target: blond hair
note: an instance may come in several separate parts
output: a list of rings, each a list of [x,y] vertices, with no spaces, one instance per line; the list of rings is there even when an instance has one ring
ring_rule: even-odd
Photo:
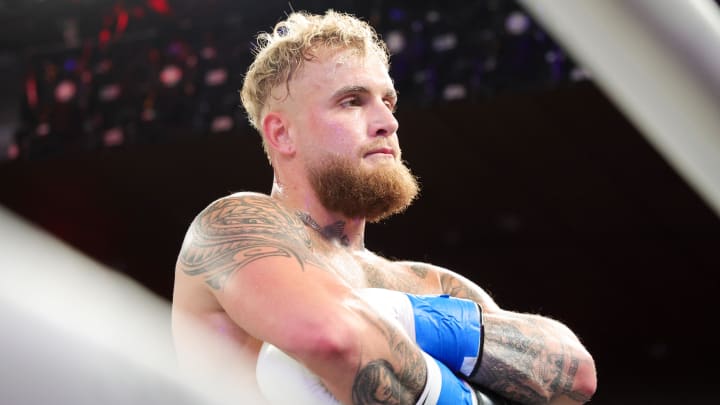
[[[376,54],[389,68],[389,56],[386,44],[380,39],[377,33],[368,23],[348,14],[329,10],[323,15],[315,15],[304,12],[293,12],[283,21],[277,23],[271,33],[262,33],[258,35],[254,61],[250,66],[245,76],[241,92],[241,100],[252,126],[262,133],[262,116],[272,89],[284,83],[287,87],[293,75],[303,63],[314,59],[313,51],[319,48],[355,49],[363,56],[368,52]],[[267,153],[268,147],[263,143]]]

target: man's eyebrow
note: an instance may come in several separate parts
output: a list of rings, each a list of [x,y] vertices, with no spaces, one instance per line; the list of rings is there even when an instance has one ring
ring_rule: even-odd
[[[333,99],[340,98],[344,96],[349,94],[360,93],[368,94],[371,92],[367,87],[359,85],[348,85],[350,86],[345,86],[334,92],[332,96]],[[385,92],[384,97],[393,99],[397,99],[399,93],[393,88],[388,88]]]

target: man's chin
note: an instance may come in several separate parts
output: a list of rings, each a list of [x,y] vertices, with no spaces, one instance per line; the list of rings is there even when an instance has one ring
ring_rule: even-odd
[[[311,182],[321,202],[328,210],[341,213],[350,218],[364,218],[369,222],[378,222],[394,214],[404,211],[416,197],[419,188],[416,179],[402,163],[389,154],[377,154],[381,156],[367,156],[360,167],[351,168],[346,162],[328,160],[325,165],[318,165],[311,175]]]

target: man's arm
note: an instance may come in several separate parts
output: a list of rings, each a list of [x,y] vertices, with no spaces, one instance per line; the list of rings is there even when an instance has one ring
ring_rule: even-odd
[[[546,317],[502,310],[485,291],[467,278],[443,268],[419,263],[408,263],[417,275],[420,269],[426,269],[428,276],[438,276],[442,293],[459,298],[469,299],[481,305],[484,321],[484,345],[480,367],[472,381],[515,401],[526,404],[563,403],[583,403],[589,401],[596,388],[596,373],[593,359],[573,332],[561,323]]]
[[[420,350],[396,327],[380,317],[341,280],[326,269],[323,263],[312,252],[312,245],[301,222],[267,196],[252,194],[243,194],[220,200],[212,204],[197,217],[186,236],[178,261],[178,269],[189,275],[202,278],[231,318],[248,333],[259,339],[273,344],[299,361],[320,377],[330,392],[345,403],[365,404],[387,400],[413,404],[420,395],[425,384],[427,370]]]

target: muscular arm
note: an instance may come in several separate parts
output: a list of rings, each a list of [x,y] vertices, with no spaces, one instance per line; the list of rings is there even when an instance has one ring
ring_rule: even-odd
[[[437,277],[440,285],[440,293],[476,301],[483,309],[485,337],[482,361],[478,375],[479,383],[510,399],[526,404],[563,403],[583,403],[589,401],[596,388],[596,379],[594,361],[573,332],[561,323],[546,317],[502,310],[485,291],[468,279],[445,269],[420,263],[406,263],[416,276],[426,278]]]
[[[344,403],[414,403],[425,385],[426,369],[419,349],[393,325],[381,318],[345,284],[336,277],[313,252],[311,243],[301,222],[267,196],[255,194],[243,194],[219,200],[202,212],[193,223],[183,244],[177,265],[179,270],[190,276],[202,278],[229,316],[243,329],[260,340],[270,342],[299,361],[321,378],[330,392]]]
[[[485,386],[514,400],[529,404],[539,404],[551,402],[568,402],[583,403],[589,401],[595,390],[596,380],[594,362],[573,332],[561,323],[546,317],[501,310],[481,288],[466,278],[446,270],[442,270],[439,275],[443,292],[459,298],[468,298],[480,304],[484,311],[485,338],[482,363],[479,373],[479,381]]]

